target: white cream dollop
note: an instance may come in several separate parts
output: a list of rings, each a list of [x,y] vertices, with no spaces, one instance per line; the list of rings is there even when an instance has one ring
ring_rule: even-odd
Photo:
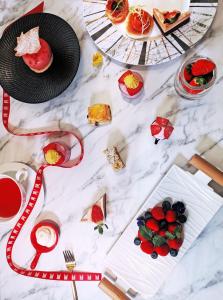
[[[41,227],[37,229],[36,234],[36,239],[38,244],[42,246],[48,247],[49,248],[53,246],[56,242],[56,235],[55,231],[52,227],[48,226],[41,226]]]

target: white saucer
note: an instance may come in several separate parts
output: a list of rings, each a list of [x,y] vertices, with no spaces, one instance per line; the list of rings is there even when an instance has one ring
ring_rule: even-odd
[[[17,162],[9,162],[11,163],[7,163],[0,165],[0,174],[5,174],[14,178],[17,171],[21,169],[26,169],[28,172],[28,178],[25,183],[24,187],[26,194],[26,198],[24,207],[16,216],[11,219],[7,221],[0,221],[0,236],[5,234],[8,230],[12,229],[16,222],[19,218],[24,210],[25,206],[26,206],[32,191],[36,175],[36,173],[32,168],[27,165],[23,163]],[[34,208],[35,214],[40,211],[44,200],[44,189],[42,186],[41,191],[39,197],[38,202]]]

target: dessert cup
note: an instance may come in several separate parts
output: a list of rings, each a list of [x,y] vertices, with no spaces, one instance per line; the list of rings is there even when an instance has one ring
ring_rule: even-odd
[[[213,70],[213,74],[212,77],[209,82],[206,83],[199,86],[193,86],[186,80],[184,75],[184,71],[187,66],[192,64],[201,59],[205,59],[211,62],[213,61],[207,57],[197,56],[189,59],[183,63],[177,72],[176,77],[175,75],[175,80],[174,84],[176,92],[182,97],[189,100],[196,100],[201,98],[207,94],[213,86],[216,80],[217,73],[216,68]]]

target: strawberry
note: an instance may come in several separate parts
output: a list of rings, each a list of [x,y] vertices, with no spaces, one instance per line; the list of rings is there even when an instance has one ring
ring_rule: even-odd
[[[176,228],[178,227],[178,224],[176,223],[170,223],[172,224],[168,224],[168,230],[170,233],[174,233]]]
[[[168,210],[166,213],[165,219],[166,217],[167,222],[171,223],[176,221],[176,215],[175,211],[171,210]]]
[[[184,70],[184,77],[187,82],[190,82],[192,80],[193,76],[191,73],[191,68],[188,67],[191,65],[187,66]]]
[[[104,215],[102,211],[101,207],[95,204],[95,205],[92,206],[91,216],[92,220],[92,222],[97,223],[95,224],[102,222],[104,219]]]
[[[194,77],[189,83],[190,85],[194,87],[198,87],[207,83],[206,79],[203,77]],[[201,90],[203,89],[191,89],[185,86],[185,89],[191,94],[198,94],[203,91]]]
[[[104,215],[102,211],[101,207],[95,204],[95,205],[92,206],[91,217],[92,222],[97,223],[95,224],[99,224],[93,229],[95,230],[97,229],[101,235],[102,233],[103,235],[103,227],[104,225],[107,229],[108,228],[106,224],[103,223],[104,217]]]
[[[168,240],[167,242],[170,248],[172,249],[179,250],[179,249],[182,245],[183,241],[182,239],[174,239],[172,240]]]
[[[211,61],[207,59],[200,59],[193,63],[192,68],[192,73],[194,76],[198,76],[205,75],[213,71],[216,67],[216,65]]]
[[[152,254],[154,249],[154,247],[152,243],[153,242],[147,241],[143,242],[142,242],[140,246],[140,247],[142,251],[148,254]]]
[[[146,227],[153,231],[158,232],[159,230],[159,226],[157,221],[151,218],[152,219],[149,219],[146,223]]]
[[[147,241],[147,239],[141,235],[140,231],[138,231],[138,238],[143,242]]]
[[[175,10],[175,11],[168,12],[164,13],[164,23],[172,24],[175,23],[181,14],[180,12]]]
[[[203,85],[207,83],[206,79],[203,77],[195,77],[188,83],[192,86],[199,86]]]
[[[166,231],[162,229],[158,231],[158,235],[164,237],[166,236]]]
[[[169,251],[170,251],[169,247],[166,243],[162,245],[155,248],[155,250],[157,253],[158,254],[161,256],[165,256],[168,255]]]
[[[151,213],[154,219],[159,221],[165,218],[164,212],[162,208],[163,207],[154,207],[151,211]]]

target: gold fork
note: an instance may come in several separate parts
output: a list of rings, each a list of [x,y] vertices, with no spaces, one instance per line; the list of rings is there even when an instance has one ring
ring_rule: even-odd
[[[65,261],[66,267],[68,271],[72,272],[76,266],[75,258],[73,252],[69,250],[65,250],[64,252],[63,250],[63,253]],[[72,281],[72,288],[73,298],[74,300],[78,300],[77,290],[75,281]]]

